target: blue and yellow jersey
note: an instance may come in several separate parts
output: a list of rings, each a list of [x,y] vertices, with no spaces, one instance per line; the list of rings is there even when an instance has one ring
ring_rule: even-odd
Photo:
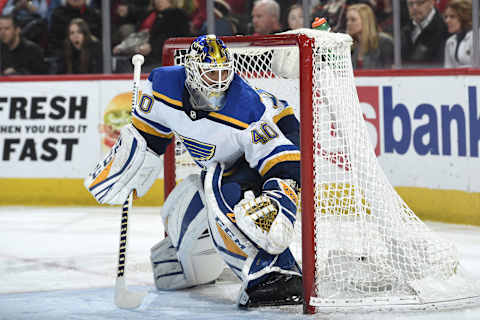
[[[144,86],[139,103],[133,114],[132,120],[135,127],[153,139],[147,139],[150,148],[162,154],[174,134],[181,140],[195,162],[204,169],[213,161],[223,162],[227,171],[242,157],[263,177],[273,176],[298,180],[300,155],[298,147],[286,136],[285,131],[278,126],[279,123],[289,123],[294,111],[285,101],[280,100],[263,90],[253,88],[236,74],[227,92],[225,106],[220,111],[210,112],[194,110],[190,103],[188,91],[185,87],[186,77],[184,67],[178,66],[157,68],[153,70]]]

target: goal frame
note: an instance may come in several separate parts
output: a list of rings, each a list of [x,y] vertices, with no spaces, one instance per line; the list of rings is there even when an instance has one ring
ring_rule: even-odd
[[[313,99],[313,57],[314,39],[302,34],[283,34],[281,35],[237,36],[224,36],[219,38],[224,41],[227,47],[243,44],[268,47],[281,46],[297,46],[299,50],[299,78],[300,98],[299,103],[301,128],[300,132],[301,166],[301,182],[302,238],[302,270],[304,294],[304,304],[303,309],[304,313],[315,313],[315,308],[309,304],[314,285],[315,263],[314,240],[314,194],[313,183],[305,183],[313,180],[314,161],[313,133],[313,111],[312,107]],[[175,143],[170,143],[164,155],[164,194],[165,200],[176,185],[175,166]],[[187,49],[195,38],[186,37],[184,38],[170,38],[164,43],[162,60],[164,66],[174,65],[174,50]]]

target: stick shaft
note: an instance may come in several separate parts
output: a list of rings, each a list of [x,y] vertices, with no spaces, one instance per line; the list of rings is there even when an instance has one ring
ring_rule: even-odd
[[[141,305],[144,298],[148,292],[129,291],[126,285],[125,277],[126,267],[127,247],[128,225],[128,215],[131,210],[133,203],[133,190],[129,195],[122,207],[121,231],[120,234],[119,257],[117,269],[117,275],[115,283],[115,289],[114,302],[119,308],[126,309],[132,309],[137,308]]]
[[[147,292],[131,292],[126,288],[125,277],[126,268],[127,248],[128,226],[128,215],[132,207],[134,194],[135,190],[131,190],[122,207],[122,211],[119,248],[116,283],[115,284],[115,293],[114,302],[118,307],[127,309],[136,308],[140,306]],[[136,55],[131,59],[134,66],[133,85],[132,92],[132,114],[138,102],[140,80],[141,66],[144,60],[143,56],[139,55]]]
[[[117,278],[124,276],[127,248],[128,220],[128,213],[131,209],[133,201],[133,195],[134,191],[132,190],[129,194],[122,207],[121,231],[120,232],[119,258],[117,272]],[[134,66],[133,82],[132,91],[132,113],[135,108],[138,101],[139,90],[140,82],[141,66],[144,60],[143,56],[138,55],[132,58],[132,63]]]
[[[118,263],[117,268],[117,277],[123,277],[125,273],[125,268],[127,249],[128,224],[128,214],[131,208],[133,200],[133,193],[132,191],[124,203],[122,207],[121,228],[120,232],[119,255]]]
[[[133,67],[134,65],[133,78],[132,99],[132,111],[136,106],[138,102],[139,90],[140,83],[141,67],[143,63],[143,59],[141,60],[132,59]]]

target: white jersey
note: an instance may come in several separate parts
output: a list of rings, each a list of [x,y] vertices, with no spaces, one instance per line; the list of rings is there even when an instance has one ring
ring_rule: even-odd
[[[200,111],[192,109],[188,97],[188,92],[185,88],[185,72],[183,67],[176,66],[158,68],[152,71],[143,89],[139,104],[133,113],[133,124],[139,130],[158,137],[166,143],[175,135],[181,140],[193,159],[201,168],[206,169],[211,162],[219,162],[224,164],[228,172],[243,155],[251,168],[255,168],[264,177],[271,169],[278,165],[288,166],[288,163],[298,163],[300,156],[299,150],[290,140],[286,138],[277,125],[278,121],[288,115],[293,115],[293,109],[278,100],[267,92],[251,87],[236,74],[227,92],[225,105],[222,110],[215,112]]]

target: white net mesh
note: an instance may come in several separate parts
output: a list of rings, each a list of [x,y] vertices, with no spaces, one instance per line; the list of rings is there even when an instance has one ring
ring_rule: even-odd
[[[314,286],[309,294],[311,304],[318,307],[317,311],[354,306],[388,306],[395,305],[410,306],[461,300],[479,295],[478,287],[460,275],[457,253],[453,246],[433,232],[419,220],[399,196],[388,181],[378,163],[371,144],[356,92],[350,58],[351,39],[347,36],[306,29],[301,31],[316,40],[313,50],[313,86],[312,93],[313,133],[312,142],[314,157],[313,181],[302,181],[314,184],[314,235],[315,265],[310,267],[314,269]],[[300,93],[299,75],[309,70],[299,69],[299,46],[275,45],[274,40],[271,46],[256,46],[253,41],[226,43],[234,54],[236,71],[251,84],[266,90],[296,107],[296,115],[299,116]],[[177,178],[181,178],[195,170],[185,151],[177,148]],[[301,227],[297,222],[297,237],[291,248],[301,264]],[[175,56],[175,64],[181,64],[184,51],[178,50]]]

